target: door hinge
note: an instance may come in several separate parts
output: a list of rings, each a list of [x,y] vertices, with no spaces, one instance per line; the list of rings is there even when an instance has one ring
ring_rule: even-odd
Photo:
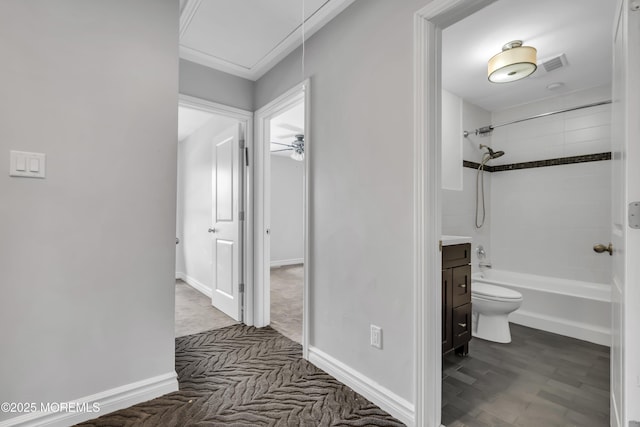
[[[640,202],[633,202],[628,205],[628,223],[630,228],[636,229],[640,229]]]
[[[240,211],[239,214],[239,219],[240,221],[244,221],[245,219],[245,213],[244,211]]]
[[[244,291],[245,286],[244,283],[240,283],[239,286],[239,292],[241,293],[245,292]]]

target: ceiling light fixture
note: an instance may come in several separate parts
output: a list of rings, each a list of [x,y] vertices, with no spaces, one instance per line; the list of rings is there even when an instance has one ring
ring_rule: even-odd
[[[504,83],[511,82],[522,79],[532,74],[537,68],[536,60],[537,52],[535,48],[528,46],[522,46],[522,40],[514,40],[504,45],[501,52],[493,56],[488,62],[488,78],[491,83]]]

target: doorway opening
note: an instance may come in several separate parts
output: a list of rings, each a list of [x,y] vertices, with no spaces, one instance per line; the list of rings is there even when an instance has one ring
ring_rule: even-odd
[[[309,98],[308,81],[298,85],[256,112],[256,220],[255,249],[255,326],[260,327],[270,325],[284,335],[302,344],[303,358],[307,357],[308,330],[309,248],[309,211],[308,207],[309,193]]]
[[[304,122],[304,101],[300,102],[270,120],[269,160],[270,164],[270,190],[269,235],[268,235],[270,259],[270,326],[295,342],[302,343],[302,327],[304,268],[304,185],[305,181]]]
[[[450,160],[442,166],[442,235],[468,236],[470,248],[464,267],[453,267],[452,341],[464,333],[469,342],[468,356],[458,357],[443,350],[442,423],[446,425],[487,421],[527,425],[543,419],[549,424],[608,424],[609,418],[611,319],[611,258],[594,252],[593,245],[609,239],[611,216],[611,46],[607,43],[595,45],[611,33],[615,4],[584,3],[576,15],[576,0],[567,0],[566,9],[557,9],[557,1],[541,0],[528,10],[528,3],[499,0],[442,30],[442,157]],[[460,40],[467,40],[470,51],[489,51],[492,45],[499,49],[506,34],[518,34],[541,58],[539,68],[522,80],[498,85],[487,80],[487,57],[461,64]],[[566,65],[565,57],[578,64],[583,58],[573,37],[595,48],[584,58],[604,65],[600,71],[592,67],[588,73]],[[467,273],[466,299],[456,299],[456,274],[464,268]],[[544,33],[555,40],[553,44],[538,36],[540,23],[530,17],[539,12],[547,17]],[[443,251],[443,265],[452,248],[446,245]],[[555,69],[548,63],[558,50],[565,53],[555,56]],[[476,388],[490,391],[470,398]],[[597,33],[585,21],[599,22]],[[572,401],[589,401],[589,404],[573,406]],[[553,34],[564,33],[564,41]],[[509,400],[509,409],[501,405]],[[458,314],[466,310],[467,318]]]
[[[419,233],[416,250],[420,262],[416,266],[416,297],[418,307],[416,311],[417,329],[417,372],[418,376],[416,424],[434,426],[446,421],[444,415],[440,418],[440,409],[452,402],[454,398],[447,400],[451,395],[445,397],[445,392],[451,392],[450,385],[441,383],[442,376],[451,373],[459,376],[458,381],[473,383],[477,380],[473,375],[458,375],[470,373],[465,370],[458,370],[447,361],[443,362],[441,356],[443,320],[432,313],[440,313],[443,296],[442,288],[432,285],[440,282],[443,265],[438,243],[442,234],[456,234],[474,237],[473,247],[470,253],[470,263],[479,270],[481,266],[485,271],[477,271],[488,278],[492,275],[505,287],[503,279],[497,279],[500,272],[495,269],[508,268],[507,264],[520,262],[513,247],[504,243],[505,239],[518,239],[525,235],[540,239],[543,233],[531,233],[533,223],[519,225],[517,221],[531,213],[524,204],[522,197],[528,197],[537,201],[537,213],[546,206],[540,201],[542,193],[532,187],[540,186],[544,193],[548,193],[552,190],[567,190],[572,184],[579,185],[586,175],[594,175],[594,181],[609,176],[606,170],[602,173],[595,173],[596,169],[607,169],[605,153],[570,153],[575,155],[566,156],[568,149],[577,149],[577,145],[571,147],[565,146],[560,148],[565,151],[560,155],[550,155],[537,159],[522,158],[523,156],[541,148],[541,144],[534,144],[532,139],[550,131],[557,125],[564,132],[572,126],[578,126],[585,123],[596,126],[601,115],[604,121],[609,114],[608,107],[603,104],[591,112],[586,110],[569,113],[544,119],[545,123],[537,125],[533,122],[517,126],[517,130],[509,131],[509,125],[490,135],[482,129],[488,125],[504,123],[560,109],[542,106],[542,110],[535,110],[533,105],[519,106],[521,111],[510,111],[506,112],[502,109],[493,110],[489,108],[484,113],[474,106],[469,106],[464,97],[450,89],[460,99],[456,100],[452,93],[445,94],[442,90],[445,85],[445,76],[450,71],[443,68],[440,58],[443,41],[449,28],[485,7],[491,8],[501,4],[490,1],[468,1],[444,0],[428,6],[416,14],[416,93],[416,158],[416,198],[419,202],[416,207],[417,228]],[[472,154],[475,158],[464,158],[466,164],[464,170],[458,162],[457,169],[461,172],[449,175],[453,180],[449,190],[465,192],[470,187],[472,197],[456,197],[452,194],[441,194],[441,188],[445,165],[440,161],[445,157],[443,152],[445,148],[440,142],[446,135],[445,123],[447,119],[444,104],[449,101],[450,105],[453,97],[453,110],[457,112],[455,139],[455,150],[461,153]],[[565,396],[572,387],[581,386],[577,383],[567,384],[568,379],[577,379],[579,375],[575,369],[577,364],[585,364],[576,357],[574,365],[565,371],[572,373],[563,378],[561,372],[566,368],[543,363],[538,365],[560,369],[556,379],[549,380],[558,389],[532,392],[533,388],[528,389],[539,399],[540,408],[534,416],[552,415],[554,405],[562,400],[553,401],[553,396]],[[583,419],[597,420],[604,423],[608,422],[608,362],[605,367],[592,368],[589,374],[583,373],[586,378],[597,370],[602,377],[597,385],[597,398],[590,400],[590,404],[584,406]],[[477,228],[474,219],[474,208],[476,180],[478,166],[483,163],[483,154],[491,159],[488,165],[488,175],[494,175],[496,179],[490,178],[487,189],[487,208],[488,228]],[[572,335],[567,331],[553,330],[548,323],[549,316],[538,316],[537,320],[547,324],[546,332],[553,332],[555,337],[566,335],[553,344],[564,344],[569,341],[574,341],[579,348],[581,342],[574,339],[586,340],[600,344],[599,340],[603,337],[610,339],[610,330],[580,326],[584,330],[590,330],[587,335],[580,336]],[[555,166],[569,164],[565,157],[583,157],[589,154],[598,154],[603,156],[587,156],[590,158],[588,166],[581,162],[585,158],[577,159],[567,167],[572,172],[580,168],[588,170],[581,179],[569,179],[559,185],[557,181],[550,179],[545,182],[536,180],[530,174],[551,171],[558,178],[564,166]],[[574,99],[567,98],[555,101],[563,102],[562,107],[572,107],[610,99],[611,93],[610,89],[594,86],[585,88],[591,91],[573,95]],[[589,238],[589,242],[595,237],[596,241],[588,244],[581,240],[584,258],[598,256],[591,253],[593,244],[604,237],[598,234]],[[528,338],[527,334],[537,334],[536,329],[544,329],[541,323],[537,325],[530,325],[526,328],[516,327],[525,342]],[[483,359],[485,371],[490,371],[490,361],[493,355],[489,353],[501,345],[490,343],[491,351],[479,355]],[[535,344],[522,352],[526,357],[535,358],[543,351]],[[585,273],[601,262],[594,258],[587,266],[576,267],[576,272]],[[504,375],[510,368],[508,359],[495,368],[497,375]],[[577,242],[579,240],[566,238],[571,234],[566,230],[559,230],[560,234],[556,233],[554,241],[558,239]],[[529,175],[529,181],[523,186],[516,184],[520,173]],[[511,185],[520,189],[507,199],[503,198]],[[561,202],[576,200],[576,193],[557,199]],[[534,317],[524,312],[517,316],[518,323],[525,325],[525,316]],[[463,205],[469,207],[468,212],[453,219],[454,211],[459,214]],[[598,346],[604,349],[601,359],[608,359],[607,344]],[[517,350],[524,350],[522,346],[508,349],[506,353],[517,354]],[[547,299],[548,304],[543,304],[545,309],[556,303],[556,298]],[[466,113],[467,119],[472,118],[476,123],[471,125],[462,123]],[[565,407],[564,416],[579,416]],[[528,126],[537,135],[527,136],[524,132]],[[476,239],[485,239],[482,249],[477,247]],[[466,395],[475,403],[466,407],[477,407],[478,401],[472,396]],[[492,421],[498,423],[502,422],[515,423],[515,419],[508,421],[499,418]],[[599,203],[603,206],[610,206],[611,201],[602,199]],[[595,354],[593,349],[586,350],[578,348],[578,352]],[[565,217],[558,210],[555,217],[560,221]],[[574,327],[577,322],[568,321],[562,325]],[[556,345],[550,346],[558,351],[553,358],[563,351]],[[556,222],[546,221],[552,227],[560,227]],[[597,228],[606,229],[607,226],[601,227],[589,225],[584,228]],[[526,374],[527,368],[521,366],[519,373]],[[523,360],[512,362],[526,364],[532,360]],[[608,193],[604,185],[602,194],[605,199]],[[493,157],[493,154],[503,151],[507,154]],[[461,221],[466,221],[467,229],[460,227]],[[458,58],[466,57],[464,53],[456,52]],[[546,148],[551,148],[553,140],[549,139]],[[484,21],[484,28],[495,28]],[[462,322],[461,328],[471,326],[466,322]],[[609,147],[610,141],[598,141],[603,143]],[[565,260],[570,257],[565,250],[564,255]],[[607,313],[602,313],[602,318],[608,318]],[[520,24],[519,31],[524,31],[524,27]],[[609,302],[604,304],[610,309],[610,296]],[[523,341],[513,343],[517,347]],[[565,357],[572,360],[567,351]],[[550,411],[545,414],[543,406]],[[594,383],[586,386],[593,389]],[[469,39],[468,30],[464,38]],[[475,350],[471,346],[470,356]],[[484,390],[482,384],[478,383],[480,389]],[[559,269],[557,274],[564,278]],[[515,407],[512,402],[506,406]],[[483,422],[490,422],[490,416]],[[588,209],[580,212],[591,213]],[[550,349],[544,354],[551,355]],[[430,411],[438,412],[437,417]],[[530,296],[528,300],[533,301],[534,297]],[[523,292],[526,302],[528,296]],[[527,393],[523,387],[520,392]],[[486,30],[482,36],[488,36]],[[464,130],[470,131],[464,136]],[[526,423],[523,419],[517,423]],[[480,51],[476,46],[473,51]],[[472,132],[475,127],[479,132]],[[566,362],[559,360],[560,365]],[[457,69],[465,68],[457,65]],[[570,332],[581,334],[575,330]],[[512,164],[522,164],[516,167]],[[516,418],[522,414],[516,413]],[[571,305],[574,309],[579,306]],[[515,88],[512,83],[510,89]],[[526,101],[521,99],[520,104]],[[529,256],[524,259],[533,259]],[[557,423],[552,420],[548,423]],[[527,142],[532,144],[529,148]],[[534,100],[529,100],[532,105]]]
[[[176,284],[175,329],[176,337],[219,328],[247,320],[242,317],[245,310],[245,280],[247,276],[246,247],[249,226],[246,220],[249,169],[245,166],[245,150],[251,125],[251,113],[238,110],[190,97],[180,96],[179,113],[176,245]]]

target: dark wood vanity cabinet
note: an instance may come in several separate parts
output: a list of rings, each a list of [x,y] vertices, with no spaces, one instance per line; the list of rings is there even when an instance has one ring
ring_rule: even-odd
[[[442,251],[442,346],[443,354],[453,350],[460,355],[468,355],[468,344],[471,338],[472,317],[471,312],[471,274],[470,257],[471,245],[466,244],[443,246]]]

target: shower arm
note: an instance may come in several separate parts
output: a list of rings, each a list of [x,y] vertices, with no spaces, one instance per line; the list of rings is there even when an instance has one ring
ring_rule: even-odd
[[[518,123],[530,120],[549,116],[562,113],[593,107],[603,105],[610,104],[613,102],[610,100],[605,100],[607,101],[602,101],[575,107],[540,114],[529,117],[495,125],[490,125],[478,128],[473,131],[463,131],[463,136],[468,137],[471,133],[482,136],[489,134],[496,128]]]

